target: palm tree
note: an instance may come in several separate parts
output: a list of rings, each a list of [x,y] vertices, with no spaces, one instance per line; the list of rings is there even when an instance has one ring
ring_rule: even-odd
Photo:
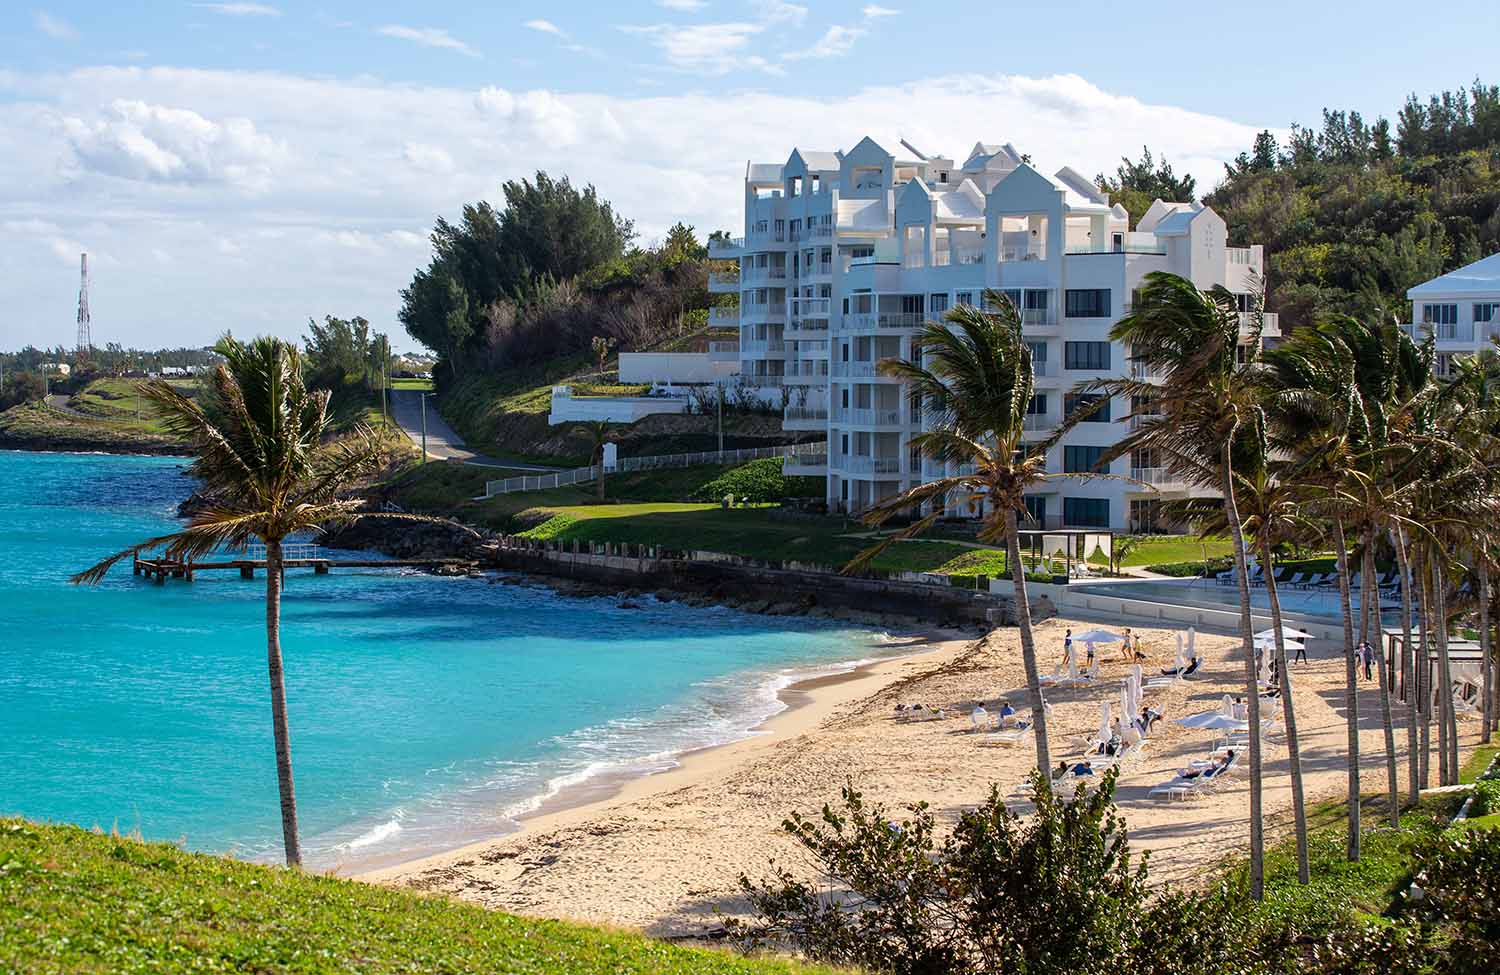
[[[936,462],[956,466],[956,473],[937,478],[879,502],[864,515],[864,521],[876,527],[898,514],[926,508],[926,515],[857,556],[844,571],[858,571],[893,542],[920,534],[948,512],[981,510],[980,542],[1003,542],[1015,593],[1015,608],[1032,717],[1038,765],[1044,783],[1051,780],[1046,708],[1042,693],[1019,537],[1019,518],[1026,516],[1025,493],[1044,482],[1065,476],[1045,472],[1045,455],[1058,436],[1032,444],[1025,439],[1025,422],[1035,383],[1030,348],[1022,338],[1020,314],[1005,295],[989,289],[983,297],[990,313],[966,304],[948,310],[945,322],[928,321],[912,341],[913,359],[883,359],[880,373],[905,380],[914,406],[925,413],[928,429],[910,438],[910,447]]]
[[[164,546],[167,559],[189,561],[221,548],[243,549],[256,538],[266,547],[266,635],[278,784],[286,862],[291,867],[301,863],[280,635],[283,543],[290,534],[358,520],[360,502],[339,497],[355,478],[370,470],[381,452],[379,441],[363,426],[339,440],[326,441],[330,433],[329,392],[306,390],[297,347],[269,336],[244,345],[226,337],[215,349],[226,361],[215,370],[200,403],[162,380],[140,384],[141,395],[150,400],[173,433],[192,444],[195,458],[190,470],[211,500],[181,530],[145,540],[106,559],[72,578],[73,583],[99,583],[115,564],[144,550]]]
[[[1258,440],[1243,446],[1234,468],[1238,506],[1245,530],[1265,570],[1266,587],[1274,635],[1273,646],[1279,678],[1290,769],[1299,883],[1310,884],[1310,867],[1304,785],[1294,697],[1293,676],[1287,660],[1284,627],[1276,573],[1272,571],[1274,552],[1281,543],[1310,535],[1314,528],[1304,511],[1305,485],[1299,481],[1299,472],[1293,464],[1272,462]],[[1195,526],[1203,537],[1222,537],[1228,530],[1222,500],[1208,497],[1169,502],[1162,507],[1169,516]]]
[[[585,441],[589,446],[590,465],[597,467],[597,499],[602,502],[605,498],[605,471],[604,460],[605,446],[616,439],[613,424],[604,420],[590,420],[579,423],[574,430],[574,435]]]
[[[1133,378],[1095,382],[1082,387],[1130,397],[1136,428],[1105,455],[1108,459],[1139,450],[1153,450],[1171,471],[1186,480],[1221,491],[1225,521],[1232,538],[1239,597],[1239,619],[1250,726],[1249,762],[1250,770],[1251,896],[1263,897],[1262,779],[1259,700],[1249,593],[1247,545],[1237,504],[1234,459],[1237,443],[1264,437],[1264,418],[1251,372],[1259,350],[1259,325],[1254,323],[1248,344],[1241,346],[1241,319],[1236,296],[1220,285],[1205,293],[1180,276],[1153,271],[1136,292],[1133,310],[1114,325],[1109,337],[1130,346],[1133,360],[1164,376],[1160,383]]]

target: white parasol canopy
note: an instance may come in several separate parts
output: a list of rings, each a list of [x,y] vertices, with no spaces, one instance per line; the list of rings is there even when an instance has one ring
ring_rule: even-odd
[[[1112,735],[1112,729],[1111,725],[1112,717],[1112,711],[1110,702],[1107,700],[1101,702],[1100,711],[1100,718],[1099,739],[1103,741],[1108,741]]]
[[[1119,634],[1101,629],[1092,629],[1077,635],[1073,638],[1084,643],[1098,643],[1119,642],[1125,638]]]
[[[1281,631],[1283,639],[1300,640],[1312,639],[1313,635],[1283,624]],[[1255,634],[1256,639],[1260,641],[1273,641],[1277,630],[1273,628],[1261,631]]]

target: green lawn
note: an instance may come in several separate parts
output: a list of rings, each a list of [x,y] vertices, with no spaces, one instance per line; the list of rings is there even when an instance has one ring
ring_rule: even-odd
[[[1473,783],[1485,771],[1500,753],[1500,743],[1476,746],[1461,770],[1460,781],[1464,783]]]
[[[1203,562],[1205,549],[1209,558],[1225,556],[1231,554],[1232,544],[1229,539],[1221,538],[1200,539],[1195,536],[1147,536],[1126,555],[1121,564],[1125,566],[1143,566],[1155,564],[1183,562]]]
[[[71,397],[69,405],[72,409],[128,430],[148,435],[165,435],[166,428],[154,406],[137,393],[141,380],[105,378],[96,380]],[[175,380],[170,383],[180,390],[191,395],[198,387],[195,380]]]
[[[1351,864],[1345,857],[1347,805],[1341,800],[1315,804],[1308,809],[1311,883],[1305,887],[1296,882],[1295,840],[1291,835],[1266,849],[1266,899],[1262,910],[1310,924],[1347,910],[1369,915],[1382,915],[1409,876],[1409,845],[1413,840],[1436,835],[1445,829],[1463,801],[1463,795],[1439,794],[1424,797],[1416,808],[1401,813],[1402,830],[1390,831],[1385,796],[1366,795],[1361,804],[1363,835],[1360,861]]]
[[[0,820],[0,970],[43,975],[54,973],[400,973],[455,972],[559,975],[624,972],[705,974],[831,972],[775,959],[748,959],[722,952],[683,948],[632,934],[552,921],[525,919],[442,898],[186,852],[166,844],[146,844],[69,827]]]
[[[434,388],[431,378],[390,378],[389,383],[389,389],[402,390],[430,391]]]

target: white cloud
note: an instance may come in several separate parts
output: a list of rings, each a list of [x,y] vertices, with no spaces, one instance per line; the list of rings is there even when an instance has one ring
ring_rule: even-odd
[[[879,18],[897,16],[901,11],[894,9],[873,4],[862,7],[862,13],[865,18],[873,20]]]
[[[837,57],[847,55],[853,48],[856,41],[866,33],[865,29],[836,25],[829,27],[823,36],[811,47],[783,55],[784,59],[790,60]]]
[[[387,25],[378,29],[377,33],[390,37],[409,41],[428,47],[453,50],[470,57],[480,57],[479,52],[468,44],[452,36],[445,30],[431,27],[417,28],[399,25]]]
[[[556,36],[563,37],[567,36],[563,30],[553,23],[544,19],[533,19],[525,22],[524,26],[535,31],[552,34]]]
[[[670,66],[679,70],[710,75],[721,75],[737,69],[761,70],[773,74],[782,74],[782,69],[761,55],[749,53],[751,41],[773,29],[800,27],[806,19],[808,8],[780,0],[763,0],[757,4],[758,16],[753,20],[688,25],[678,24],[628,25],[618,28],[627,33],[645,37],[661,50]]]
[[[454,169],[454,160],[447,150],[440,146],[422,143],[407,142],[402,150],[402,156],[410,164],[420,170],[437,173],[448,173]]]
[[[123,179],[191,183],[224,183],[251,190],[265,188],[276,163],[285,156],[285,148],[271,138],[260,133],[249,119],[232,117],[216,123],[194,111],[168,107],[137,100],[117,99],[94,120],[65,115],[60,124],[79,163],[87,170]]]
[[[829,150],[851,147],[867,133],[891,150],[903,136],[925,151],[962,157],[975,141],[1013,142],[1048,174],[1068,164],[1086,173],[1108,171],[1145,144],[1209,188],[1261,127],[1105,92],[1079,76],[948,75],[835,95],[744,92],[733,97],[660,88],[642,95],[485,88],[481,90],[260,73],[151,67],[96,67],[40,76],[0,72],[0,307],[7,308],[4,345],[56,344],[58,297],[76,290],[77,251],[113,255],[117,265],[95,298],[96,342],[200,344],[221,326],[245,335],[272,330],[295,339],[309,316],[362,314],[409,346],[395,319],[401,289],[428,254],[427,230],[438,213],[454,217],[465,202],[499,198],[502,181],[533,176],[538,169],[593,185],[651,239],[682,219],[704,232],[741,227],[745,160],[780,162],[796,145]],[[770,121],[754,126],[727,125],[727,114]],[[203,324],[202,308],[214,308],[213,326]]]
[[[42,33],[56,40],[72,41],[78,39],[79,34],[70,24],[44,11],[39,11],[35,13],[34,22],[37,29]]]
[[[657,0],[658,5],[667,9],[682,12],[692,12],[700,10],[707,6],[706,0]]]
[[[254,2],[197,2],[193,6],[229,16],[252,16],[275,17],[281,16],[281,10],[271,5]]]

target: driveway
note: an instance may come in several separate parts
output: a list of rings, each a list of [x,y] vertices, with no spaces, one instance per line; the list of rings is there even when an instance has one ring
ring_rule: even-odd
[[[426,405],[426,452],[428,457],[439,460],[458,460],[470,465],[542,472],[553,472],[561,468],[541,466],[500,460],[484,456],[468,449],[463,440],[446,422],[436,410],[428,395]],[[423,441],[423,398],[420,392],[413,390],[390,390],[389,395],[393,418],[419,449]]]

